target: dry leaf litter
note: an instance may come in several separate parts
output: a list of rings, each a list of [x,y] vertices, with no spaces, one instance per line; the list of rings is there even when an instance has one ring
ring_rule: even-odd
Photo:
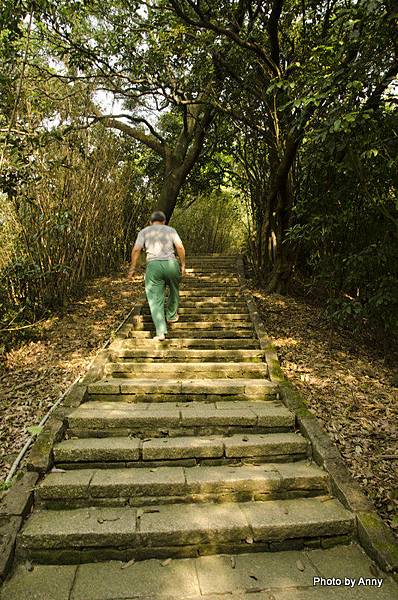
[[[30,436],[26,428],[38,424],[43,417],[60,396],[79,375],[83,375],[88,365],[101,347],[128,313],[142,292],[142,275],[137,275],[133,281],[126,280],[126,266],[116,275],[96,278],[86,288],[84,296],[71,303],[63,316],[54,316],[40,323],[35,333],[35,341],[28,341],[0,356],[0,480],[4,480],[19,452]]]
[[[374,504],[379,514],[397,536],[398,532],[398,395],[396,370],[386,365],[384,358],[366,336],[354,336],[343,331],[332,332],[322,309],[301,299],[273,294],[269,295],[259,290],[252,290],[269,336],[276,348],[280,362],[285,374],[301,392],[309,408],[316,416],[340,452],[352,476],[359,484],[365,494]],[[389,364],[394,365],[394,357],[390,356]]]

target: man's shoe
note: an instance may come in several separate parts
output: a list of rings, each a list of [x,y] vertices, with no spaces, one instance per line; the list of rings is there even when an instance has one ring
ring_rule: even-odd
[[[166,337],[165,339],[165,334],[160,334],[162,335],[157,335],[152,338],[153,340],[158,341],[165,341]]]
[[[177,314],[175,318],[171,319],[168,319],[167,322],[170,323],[174,323],[178,321],[179,319],[179,315]]]

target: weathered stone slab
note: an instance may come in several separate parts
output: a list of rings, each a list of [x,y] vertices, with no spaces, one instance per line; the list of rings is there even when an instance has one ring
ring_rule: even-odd
[[[145,405],[145,403],[135,404],[131,404],[119,402],[115,402],[112,408],[101,409],[97,408],[85,410],[80,407],[69,416],[69,426],[73,428],[84,428],[88,429],[105,428],[120,428],[137,427],[145,425],[159,426],[178,425],[179,421],[179,409],[168,407],[167,410],[161,409],[157,404],[155,408],[152,404]],[[148,410],[150,406],[152,410]]]
[[[75,384],[67,394],[62,402],[63,406],[75,407],[79,406],[83,402],[86,397],[87,393],[87,386],[78,384]]]
[[[114,356],[126,359],[135,359],[170,360],[174,359],[179,360],[192,360],[203,361],[224,360],[242,362],[252,362],[262,361],[263,357],[263,351],[247,349],[236,350],[220,349],[187,348],[183,349],[169,347],[165,350],[153,349],[121,349],[114,352]],[[266,365],[263,362],[265,370]]]
[[[218,410],[212,405],[203,404],[203,406],[198,406],[196,403],[182,410],[181,411],[181,422],[182,426],[203,426],[238,425],[247,426],[256,424],[257,418],[255,414],[250,409],[238,408],[229,411],[227,410]]]
[[[376,511],[358,511],[356,514],[358,534],[359,541],[371,557],[385,570],[389,572],[398,572],[398,546],[391,531],[380,518]]]
[[[312,584],[312,577],[318,574],[309,560],[302,552],[292,551],[277,553],[261,553],[239,554],[233,557],[223,555],[205,556],[195,560],[200,587],[206,599],[208,594],[228,594],[225,598],[230,598],[229,594],[234,592],[254,591],[260,589],[293,588]],[[302,571],[297,568],[298,560],[304,566]],[[292,600],[296,597],[292,590]],[[252,593],[249,594],[248,600],[252,598]],[[233,559],[234,568],[231,567]]]
[[[178,545],[236,541],[250,535],[248,524],[244,515],[237,503],[226,503],[221,505],[211,504],[197,505],[193,504],[183,505],[167,505],[158,507],[159,512],[143,514],[140,520],[140,537],[144,543],[152,545]]]
[[[35,565],[33,569],[29,571],[22,565],[18,565],[11,579],[4,583],[0,593],[1,600],[69,600],[76,573],[77,566],[69,565],[56,566],[42,565]]]
[[[89,484],[95,472],[90,469],[75,471],[67,471],[63,473],[49,473],[40,485],[37,491],[38,497],[44,500],[48,498],[61,498],[65,499],[85,498],[89,498]]]
[[[232,326],[235,329],[250,329],[252,326],[250,319],[241,319],[232,322],[230,321],[226,322],[218,321],[207,321],[203,320],[197,321],[184,321],[180,320],[172,325],[172,331],[196,329],[203,330],[207,329],[220,330],[232,330]]]
[[[291,490],[312,489],[324,490],[326,493],[329,478],[328,474],[316,465],[311,465],[303,461],[291,463],[282,463],[277,465],[278,472],[280,473],[282,480],[281,485],[281,489]]]
[[[16,537],[22,523],[22,517],[18,516],[14,516],[6,517],[0,517],[0,584],[6,578],[11,567],[14,556],[15,543]]]
[[[219,379],[215,382],[204,379],[188,381],[183,381],[181,391],[188,394],[228,394],[243,394],[244,390],[244,384],[237,380]]]
[[[342,578],[346,577],[355,578],[372,576],[370,568],[372,562],[362,549],[356,544],[339,546],[327,550],[319,549],[310,550],[306,552],[308,558],[321,575],[326,578]]]
[[[37,472],[38,473],[44,473],[48,471],[52,463],[52,449],[54,441],[54,436],[50,433],[43,431],[36,439],[29,453],[27,465],[28,470]]]
[[[178,338],[174,337],[161,342],[157,342],[151,339],[138,339],[128,338],[123,341],[123,348],[130,349],[162,349],[176,348],[181,349],[190,348],[199,349],[203,348],[208,349],[259,349],[260,345],[258,340],[252,336],[247,339],[219,339],[183,336]]]
[[[110,372],[132,383],[145,377],[152,378],[156,375],[158,385],[157,389],[144,387],[140,390],[134,389],[134,393],[139,397],[143,394],[159,394],[179,393],[172,390],[164,389],[163,381],[169,380],[173,375],[177,381],[181,381],[184,388],[184,380],[199,380],[202,381],[205,376],[207,381],[212,382],[216,388],[218,381],[225,379],[235,380],[239,378],[245,379],[248,377],[260,379],[264,377],[265,370],[247,368],[224,368],[223,362],[216,363],[218,367],[207,371],[196,368],[196,363],[192,361],[187,361],[183,367],[176,367],[174,372],[172,368],[175,363],[169,362],[150,361],[146,362],[137,362],[133,370],[129,363],[110,363],[109,368]],[[247,362],[243,365],[256,365],[256,363]],[[262,390],[259,397],[264,398],[264,393]],[[198,363],[201,365],[206,365],[206,363]]]
[[[22,549],[40,549],[75,548],[128,545],[132,546],[137,543],[136,524],[136,510],[132,508],[90,508],[81,509],[41,511],[34,512],[19,535],[19,544]]]
[[[267,492],[279,489],[281,482],[281,478],[278,471],[269,469],[262,466],[246,465],[245,466],[197,467],[184,469],[188,488],[191,493],[221,493],[248,491],[252,492],[256,491]]]
[[[267,402],[263,404],[258,403],[258,405],[252,405],[251,409],[257,417],[257,424],[260,426],[285,427],[293,427],[295,420],[294,414],[292,413],[282,405],[275,405]]]
[[[17,480],[13,484],[2,499],[0,503],[0,516],[20,516],[24,517],[30,510],[33,500],[33,492],[39,476],[37,472],[26,472]]]
[[[158,393],[167,394],[177,394],[181,392],[181,382],[172,379],[156,380],[158,379],[148,377],[148,379],[134,379],[133,381],[129,382],[124,381],[120,386],[121,394],[142,394],[143,392],[146,394],[154,394]]]
[[[245,380],[245,385],[244,392],[247,397],[254,398],[264,398],[268,395],[274,395],[277,390],[276,385],[264,379],[252,379],[250,380]],[[266,370],[264,370],[264,377],[266,374]]]
[[[315,537],[329,535],[351,534],[354,526],[354,517],[335,500],[330,499],[325,501],[320,497],[310,498],[302,498],[290,500],[247,503],[241,503],[240,505],[253,531],[253,537],[255,541],[268,540],[278,540],[305,537]]]
[[[135,461],[139,459],[140,453],[141,440],[137,438],[125,437],[110,437],[106,438],[86,438],[65,440],[54,447],[54,457],[57,462],[75,462],[116,461]]]
[[[185,436],[176,438],[155,438],[143,442],[142,449],[142,456],[143,460],[177,459],[187,458],[220,457],[223,455],[224,447],[222,439],[218,437],[207,437],[209,438]]]
[[[103,600],[142,598],[147,599],[161,597],[186,599],[201,595],[195,568],[195,563],[193,559],[184,559],[174,560],[166,565],[162,565],[162,560],[153,559],[134,563],[127,568],[122,568],[126,563],[110,562],[103,564],[94,563],[80,566],[70,600],[88,600],[92,598]]]
[[[184,472],[182,467],[162,467],[158,469],[136,468],[132,468],[105,470],[98,470],[94,475],[90,485],[90,492],[92,497],[145,496],[168,495],[181,495],[185,489],[185,479]]]
[[[293,433],[273,433],[271,434],[237,434],[230,437],[224,438],[225,454],[228,457],[248,457],[299,454],[307,452],[308,443],[303,437]]]
[[[98,382],[93,383],[87,386],[87,390],[90,395],[101,394],[120,394],[120,380],[111,380],[105,379]]]

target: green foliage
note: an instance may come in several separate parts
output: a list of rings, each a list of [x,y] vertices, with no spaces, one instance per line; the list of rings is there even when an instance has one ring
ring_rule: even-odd
[[[32,426],[26,427],[26,431],[34,438],[36,437],[42,432],[43,428],[44,427],[40,426],[34,425],[36,426]]]
[[[355,126],[343,129],[328,126],[336,117],[324,121],[323,130],[327,135],[315,135],[307,139],[301,153],[297,201],[294,214],[295,224],[290,230],[289,237],[299,248],[298,268],[310,276],[310,286],[314,289],[324,289],[331,319],[342,325],[361,329],[369,327],[391,336],[398,334],[398,216],[397,177],[398,167],[397,134],[395,130],[395,116],[391,115],[386,100],[372,116],[371,122],[357,115]]]
[[[170,225],[176,228],[182,239],[188,254],[225,253],[236,253],[240,251],[244,242],[245,231],[242,225],[242,219],[245,220],[245,216],[242,212],[242,208],[236,201],[230,191],[224,190],[216,190],[209,194],[200,196],[186,208],[177,208],[173,215]]]

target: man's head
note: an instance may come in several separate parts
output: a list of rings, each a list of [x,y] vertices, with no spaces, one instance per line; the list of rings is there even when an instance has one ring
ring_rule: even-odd
[[[166,221],[166,216],[164,212],[159,210],[157,210],[153,212],[150,219],[150,223],[152,224],[156,222],[159,223],[165,223]]]

